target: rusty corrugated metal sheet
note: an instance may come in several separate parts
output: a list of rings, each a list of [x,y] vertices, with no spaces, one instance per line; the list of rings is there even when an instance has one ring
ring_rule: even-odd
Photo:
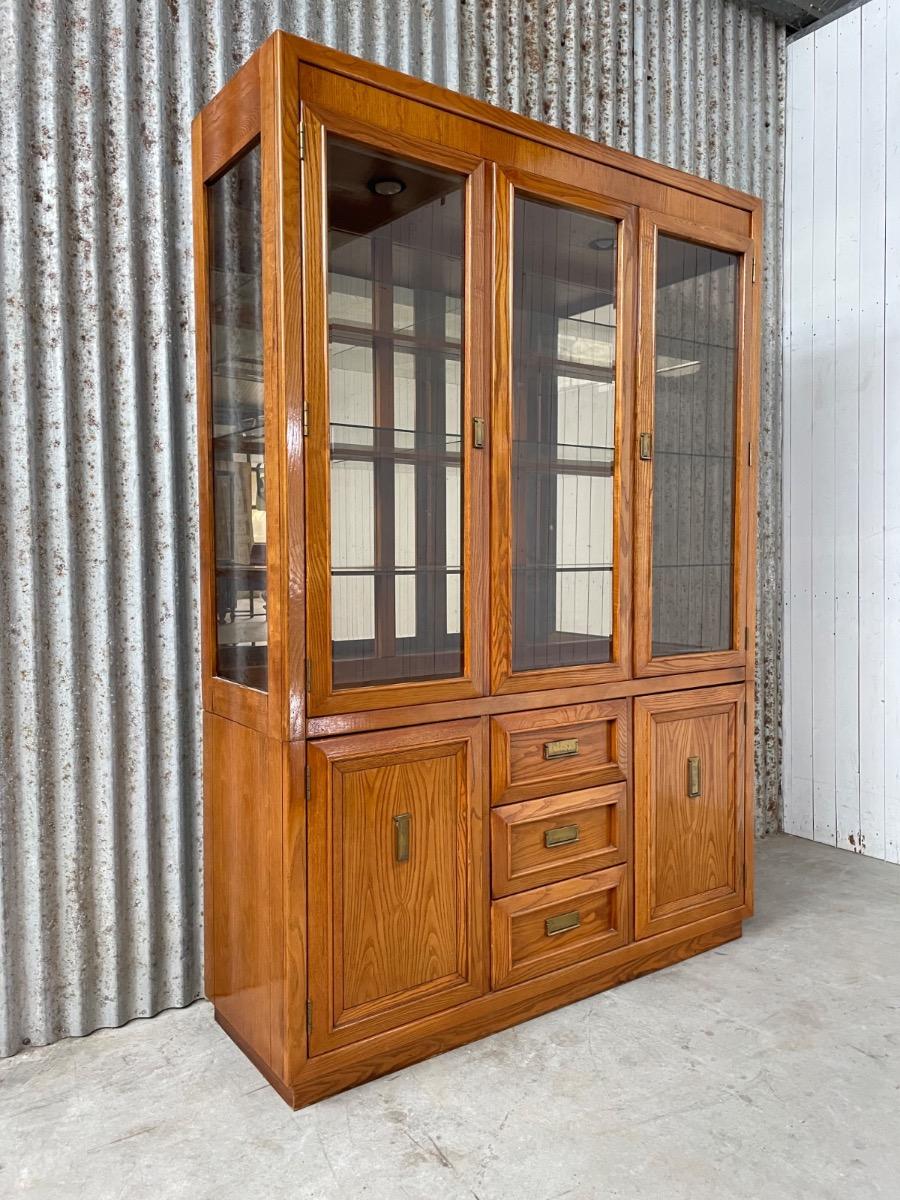
[[[778,272],[784,107],[784,33],[770,17],[729,0],[559,0],[477,4],[437,0],[349,0],[345,3],[169,0],[0,0],[0,250],[4,291],[0,319],[0,1054],[189,1002],[201,989],[197,558],[188,128],[190,118],[269,32],[278,26],[662,161],[763,195],[767,206],[760,555],[760,828],[774,828],[778,809],[780,679],[779,289]]]

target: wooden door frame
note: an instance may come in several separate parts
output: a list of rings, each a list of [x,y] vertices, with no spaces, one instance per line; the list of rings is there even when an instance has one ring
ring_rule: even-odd
[[[745,666],[748,658],[752,613],[747,594],[754,590],[749,580],[752,482],[758,396],[758,288],[754,278],[757,247],[754,238],[642,208],[639,219],[639,296],[637,397],[635,413],[634,462],[634,676],[640,677]],[[732,645],[730,649],[654,657],[652,653],[652,589],[653,461],[640,459],[639,437],[642,432],[653,436],[655,401],[655,330],[657,245],[659,233],[735,254],[740,258],[739,270],[735,402],[734,459],[734,498],[732,518]]]
[[[320,716],[483,696],[487,690],[487,645],[476,632],[487,625],[487,560],[488,448],[474,449],[471,434],[474,416],[484,417],[488,403],[490,330],[479,317],[487,301],[490,255],[491,181],[487,163],[478,157],[400,132],[393,134],[387,151],[466,175],[463,370],[463,402],[461,420],[463,486],[461,624],[463,670],[460,676],[444,679],[371,685],[334,690],[332,664],[330,560],[330,509],[328,436],[327,215],[326,211],[325,134],[333,133],[385,150],[387,145],[378,130],[351,113],[343,113],[302,105],[305,151],[302,189],[305,392],[307,397],[306,478],[306,542],[307,564],[306,626],[308,661],[306,683],[309,715]],[[407,104],[421,108],[414,99]]]
[[[309,1055],[314,1056],[405,1024],[480,996],[488,989],[489,859],[489,817],[485,718],[475,718],[426,725],[385,733],[364,733],[309,743],[310,797],[307,803],[308,853],[308,996],[312,1005],[309,1033]],[[451,986],[397,1005],[394,1009],[359,1018],[342,1025],[336,1023],[335,938],[336,934],[335,887],[340,867],[341,842],[334,809],[333,765],[347,759],[390,763],[392,755],[439,749],[464,753],[466,764],[467,825],[465,850],[459,846],[459,856],[465,853],[466,889],[465,944],[462,951],[468,970]]]
[[[634,385],[633,352],[637,312],[636,249],[637,209],[550,177],[513,168],[495,167],[495,287],[491,475],[491,694],[503,694],[623,680],[630,677],[631,590],[631,459],[630,454]],[[618,227],[616,265],[616,347],[613,536],[614,587],[613,591],[612,656],[609,663],[519,671],[513,669],[512,525],[513,294],[514,202],[516,193],[613,220]]]

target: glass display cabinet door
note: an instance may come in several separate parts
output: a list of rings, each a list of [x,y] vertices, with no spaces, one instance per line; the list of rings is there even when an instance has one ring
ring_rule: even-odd
[[[563,185],[510,171],[498,175],[496,254],[497,304],[493,431],[493,690],[508,692],[620,679],[629,673],[628,537],[619,535],[625,529],[628,464],[621,451],[628,407],[631,309],[622,299],[633,295],[633,210]]]
[[[268,683],[268,604],[266,518],[266,456],[264,410],[263,309],[260,146],[256,142],[214,182],[207,186],[209,264],[208,285],[210,317],[211,493],[214,529],[215,660],[213,670],[216,677],[265,693]]]
[[[745,326],[750,312],[752,244],[747,238],[642,211],[640,244],[642,288],[637,416],[636,510],[640,524],[636,539],[635,615],[635,670],[641,676],[742,665],[745,659],[747,546],[745,510],[748,495],[749,437],[745,393],[747,377]]]
[[[472,631],[476,610],[484,595],[477,536],[486,516],[484,422],[486,350],[484,313],[473,311],[484,290],[484,165],[398,136],[401,153],[360,139],[358,124],[349,138],[330,120],[326,128],[307,110],[303,193],[306,309],[307,484],[309,712],[323,714],[483,694],[483,654]]]

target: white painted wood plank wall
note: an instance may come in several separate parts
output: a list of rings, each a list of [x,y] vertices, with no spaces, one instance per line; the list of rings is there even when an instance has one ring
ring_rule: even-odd
[[[900,863],[900,0],[870,1],[789,46],[784,259],[785,417],[784,422],[785,604],[784,813],[785,831]]]

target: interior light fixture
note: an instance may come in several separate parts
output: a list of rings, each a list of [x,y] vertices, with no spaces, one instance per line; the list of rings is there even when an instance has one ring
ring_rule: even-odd
[[[404,191],[406,186],[401,180],[394,178],[379,178],[373,179],[369,182],[369,188],[376,194],[382,196],[394,196]]]
[[[589,243],[590,248],[600,251],[608,251],[614,248],[615,241],[615,237],[597,237]]]

